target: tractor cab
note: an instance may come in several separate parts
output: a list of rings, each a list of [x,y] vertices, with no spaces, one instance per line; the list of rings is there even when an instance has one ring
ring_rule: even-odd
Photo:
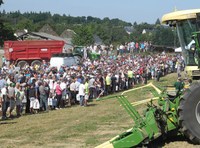
[[[195,9],[191,10],[177,11],[164,15],[162,18],[162,23],[170,26],[175,28],[177,32],[180,44],[182,51],[182,55],[184,59],[185,63],[185,70],[188,77],[192,77],[194,79],[199,79],[200,77],[200,69],[199,71],[200,65],[200,49],[199,45],[200,41],[200,9]]]

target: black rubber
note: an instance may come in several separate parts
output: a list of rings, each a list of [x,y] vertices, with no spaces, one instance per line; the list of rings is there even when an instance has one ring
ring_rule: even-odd
[[[42,62],[39,60],[34,60],[31,64],[31,66],[34,66],[36,64],[40,66],[42,65]]]
[[[197,119],[196,116],[196,108],[198,104],[200,101],[200,83],[195,83],[187,90],[183,97],[180,101],[179,109],[178,110],[179,118],[179,122],[181,130],[184,134],[187,138],[188,137],[191,142],[195,144],[200,144],[200,124]],[[200,113],[200,110],[197,111]]]
[[[29,65],[28,62],[21,60],[23,61],[19,61],[17,64],[17,67],[24,67],[25,65]]]

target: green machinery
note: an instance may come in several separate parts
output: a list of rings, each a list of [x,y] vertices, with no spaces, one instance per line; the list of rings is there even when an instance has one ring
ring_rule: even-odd
[[[118,100],[128,113],[134,121],[134,126],[130,129],[123,133],[100,145],[96,148],[125,148],[142,146],[146,145],[150,142],[159,137],[165,135],[170,132],[177,134],[182,134],[186,136],[192,143],[196,144],[200,144],[200,83],[193,83],[189,88],[178,92],[174,91],[174,94],[169,94],[166,90],[161,93],[156,87],[152,85],[157,91],[159,93],[157,106],[151,101],[146,105],[148,106],[143,116],[138,113],[132,104],[128,101],[124,95],[116,96]],[[188,31],[187,25],[184,23],[189,23],[189,27],[195,26],[197,26],[193,28],[198,28],[199,18],[200,9],[191,10],[179,11],[164,15],[162,19],[162,22],[176,27],[181,45],[183,54],[186,60],[186,65],[189,67],[187,72],[191,74],[192,77],[200,76],[199,66],[200,60],[200,51],[199,47],[200,39],[200,32],[197,30],[193,30],[194,32],[190,34],[190,36],[185,36]],[[191,40],[192,35],[194,40],[194,41],[189,48],[186,40]]]
[[[135,123],[134,127],[106,142],[101,145],[100,145],[95,148],[109,148],[113,147],[118,148],[124,148],[135,147],[139,146],[146,145],[151,141],[161,136],[166,134],[170,131],[178,131],[178,129],[180,129],[178,118],[178,111],[180,111],[179,106],[181,98],[181,95],[177,95],[174,90],[171,91],[169,96],[166,90],[162,92],[151,83],[143,87],[135,88],[138,89],[151,86],[155,88],[157,92],[156,95],[160,94],[159,95],[159,97],[154,97],[156,98],[140,101],[142,102],[138,102],[135,104],[131,104],[126,98],[123,92],[120,96],[115,96],[131,117]],[[138,105],[149,101],[151,100],[145,113],[143,117],[138,113],[133,105]],[[152,102],[154,100],[158,100],[158,102],[159,106],[154,105]],[[136,90],[134,89],[132,90],[128,90],[131,91]]]
[[[73,53],[81,55],[83,58],[84,54],[84,48],[86,47],[82,46],[75,46],[73,49]],[[87,55],[90,60],[95,60],[100,59],[100,54],[98,53],[92,53],[91,51],[87,51]]]
[[[189,10],[177,11],[164,15],[162,19],[162,23],[165,24],[169,25],[169,26],[174,28],[177,32],[179,40],[180,45],[182,50],[182,53],[185,63],[186,66],[185,71],[188,77],[190,77],[194,79],[199,79],[200,77],[200,69],[199,71],[200,63],[199,59],[200,53],[199,41],[200,39],[200,9],[191,9],[193,10]]]

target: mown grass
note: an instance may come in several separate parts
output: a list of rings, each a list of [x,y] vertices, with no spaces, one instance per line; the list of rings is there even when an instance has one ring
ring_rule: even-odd
[[[83,148],[87,148],[94,147],[106,141],[128,129],[132,127],[134,123],[133,121],[125,111],[116,99],[107,99],[102,101],[94,101],[89,104],[91,105],[87,107],[73,106],[73,107],[34,115],[28,115],[20,117],[13,120],[0,121],[0,147],[10,147],[8,148],[27,147],[48,147],[52,148],[56,147]],[[141,90],[139,90],[125,94],[130,102],[133,102],[141,100],[146,99],[153,96],[149,88],[144,88]],[[160,82],[153,81],[154,84],[160,87],[167,85],[172,85],[176,79],[176,74],[171,74],[167,76],[162,78]],[[135,108],[141,112],[145,109],[145,105],[140,105]]]

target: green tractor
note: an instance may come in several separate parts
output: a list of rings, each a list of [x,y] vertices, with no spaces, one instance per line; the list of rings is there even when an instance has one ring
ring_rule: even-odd
[[[133,105],[128,101],[124,95],[125,92],[118,96],[115,96],[131,117],[134,121],[134,126],[130,129],[123,133],[100,145],[95,148],[124,148],[146,146],[150,142],[170,132],[177,134],[182,134],[186,136],[192,143],[196,144],[200,144],[200,83],[197,82],[192,84],[189,88],[182,90],[176,91],[175,89],[169,93],[169,89],[162,91],[162,92],[151,83],[142,87],[147,87],[151,86],[155,88],[158,96],[155,98],[159,100],[156,106],[151,99],[150,103],[148,103],[147,108],[143,116],[138,113]],[[170,26],[176,27],[178,34],[182,50],[183,55],[186,60],[186,65],[192,77],[200,76],[199,66],[200,52],[199,44],[200,42],[200,33],[198,30],[200,24],[199,17],[200,9],[191,10],[178,11],[164,15],[161,22],[171,25]],[[194,44],[188,48],[188,43],[190,43],[191,39],[194,39]],[[191,28],[192,34],[188,34]],[[134,89],[127,91],[133,91]],[[147,102],[144,101],[140,103]]]
[[[82,46],[74,46],[73,51],[73,53],[81,55],[83,58],[84,54],[84,48],[86,47]],[[96,60],[100,59],[100,54],[98,53],[92,53],[91,51],[87,51],[87,55],[90,60]]]

